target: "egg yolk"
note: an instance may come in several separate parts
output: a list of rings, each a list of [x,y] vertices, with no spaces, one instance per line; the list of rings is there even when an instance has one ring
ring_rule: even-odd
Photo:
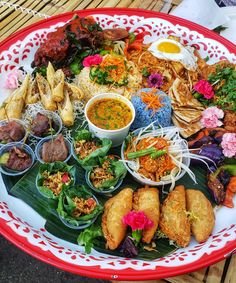
[[[161,42],[157,47],[158,50],[165,53],[180,53],[180,51],[181,51],[179,46],[171,42]]]

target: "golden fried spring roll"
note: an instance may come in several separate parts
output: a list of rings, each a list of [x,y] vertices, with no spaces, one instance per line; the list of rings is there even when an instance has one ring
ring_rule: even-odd
[[[52,94],[52,97],[55,102],[61,102],[64,98],[63,90],[64,86],[64,81],[65,77],[64,72],[60,69],[55,72],[53,65],[52,65],[50,61],[48,64],[47,71],[47,80],[50,86]]]
[[[65,83],[65,85],[69,88],[71,93],[70,96],[72,101],[78,101],[82,100],[84,95],[80,88],[74,84],[69,83]]]
[[[52,97],[54,101],[59,102],[63,101],[64,97],[64,91],[63,93],[64,83],[64,76],[65,78],[63,71],[60,69],[55,72],[54,77],[52,91]]]
[[[186,209],[186,201],[185,190],[184,186],[180,185],[175,188],[174,190],[169,193],[162,206],[161,212],[160,223],[159,223],[161,231],[170,239],[176,242],[179,246],[184,247],[188,246],[190,242],[190,224],[187,216]]]
[[[64,125],[68,126],[72,126],[74,123],[74,115],[73,106],[70,100],[69,92],[68,92],[67,88],[65,88],[64,93],[64,100],[62,103],[58,103],[58,108],[59,114],[61,118]]]
[[[191,231],[197,242],[201,243],[207,240],[212,232],[213,229],[215,224],[215,218],[213,209],[211,203],[201,191],[192,189],[191,189],[186,190],[187,209],[190,213],[191,218],[190,219]]]
[[[37,72],[36,78],[38,86],[41,99],[41,101],[43,105],[46,110],[54,111],[57,110],[57,105],[55,101],[52,98],[51,90],[48,82],[43,76],[38,73]]]
[[[133,201],[133,209],[136,211],[143,211],[148,218],[149,219],[153,222],[153,226],[147,230],[143,230],[142,235],[142,241],[149,244],[151,241],[157,229],[159,221],[160,211],[160,207],[159,194],[158,190],[159,189],[146,187],[147,188],[141,188],[134,192]]]
[[[7,119],[6,112],[6,107],[7,105],[11,100],[12,99],[15,92],[15,91],[11,93],[3,102],[0,108],[0,120],[2,120]]]
[[[116,249],[124,238],[126,234],[127,225],[123,223],[123,218],[127,213],[131,211],[132,207],[132,203],[133,191],[131,188],[126,188],[121,190],[118,194],[106,201],[104,208],[104,212],[102,218],[102,229],[104,236],[106,240],[106,247],[112,250]]]
[[[47,68],[46,72],[47,78],[47,80],[51,88],[52,90],[54,86],[54,79],[55,71],[53,65],[52,66],[51,62],[49,62]]]
[[[3,120],[7,118],[6,115],[5,105],[4,107],[3,105],[0,109],[0,120]]]
[[[5,108],[6,110],[6,117],[9,118],[13,118],[20,119],[22,115],[22,113],[25,103],[25,99],[28,87],[30,76],[27,74],[21,86],[13,92],[12,97],[8,104],[7,104]]]
[[[37,103],[40,99],[40,97],[38,85],[36,79],[29,81],[29,86],[27,92],[25,102],[27,104],[32,104]]]

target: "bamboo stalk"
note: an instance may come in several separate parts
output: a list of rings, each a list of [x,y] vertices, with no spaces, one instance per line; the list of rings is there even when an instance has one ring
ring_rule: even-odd
[[[226,275],[224,282],[225,283],[232,283],[236,281],[236,255],[233,255],[231,258],[230,262]]]
[[[223,261],[221,261],[213,265],[209,266],[209,269],[206,282],[209,283],[219,283],[221,282],[221,278],[223,273],[225,264],[225,260]]]

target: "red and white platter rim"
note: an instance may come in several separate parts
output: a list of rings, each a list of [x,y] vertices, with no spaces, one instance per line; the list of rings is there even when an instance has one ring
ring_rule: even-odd
[[[236,251],[236,224],[228,228],[233,229],[235,237],[231,237],[229,241],[222,247],[220,249],[205,253],[196,261],[180,266],[158,266],[152,269],[137,270],[130,268],[118,269],[114,270],[112,267],[108,268],[102,268],[98,265],[88,266],[84,265],[82,266],[63,261],[48,250],[44,250],[28,241],[27,238],[22,235],[15,233],[4,218],[0,218],[0,233],[7,239],[21,249],[34,257],[59,268],[73,273],[96,278],[102,278],[110,280],[149,280],[169,277],[191,272],[198,269],[215,263],[226,258],[231,254]],[[0,54],[6,51],[19,40],[23,40],[28,35],[35,30],[49,27],[61,21],[66,22],[76,13],[82,17],[95,14],[103,14],[111,16],[117,15],[138,16],[146,18],[158,18],[169,21],[174,25],[180,25],[194,31],[198,32],[208,38],[215,40],[225,46],[230,53],[236,54],[236,46],[232,43],[215,33],[203,27],[189,21],[177,17],[156,12],[139,9],[117,8],[104,8],[100,9],[91,9],[80,11],[70,12],[51,17],[31,25],[17,32],[4,40],[0,44]],[[16,219],[13,212],[9,210],[6,203],[0,200],[0,210],[5,211],[11,219]]]

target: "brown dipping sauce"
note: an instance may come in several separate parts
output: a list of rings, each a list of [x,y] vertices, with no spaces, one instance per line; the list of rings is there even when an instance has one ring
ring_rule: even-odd
[[[127,105],[123,102],[117,99],[109,98],[103,98],[105,99],[100,99],[96,101],[89,107],[87,111],[87,115],[90,121],[96,126],[103,129],[108,130],[117,130],[122,128],[126,126],[131,122],[132,118],[132,112],[129,106]]]

